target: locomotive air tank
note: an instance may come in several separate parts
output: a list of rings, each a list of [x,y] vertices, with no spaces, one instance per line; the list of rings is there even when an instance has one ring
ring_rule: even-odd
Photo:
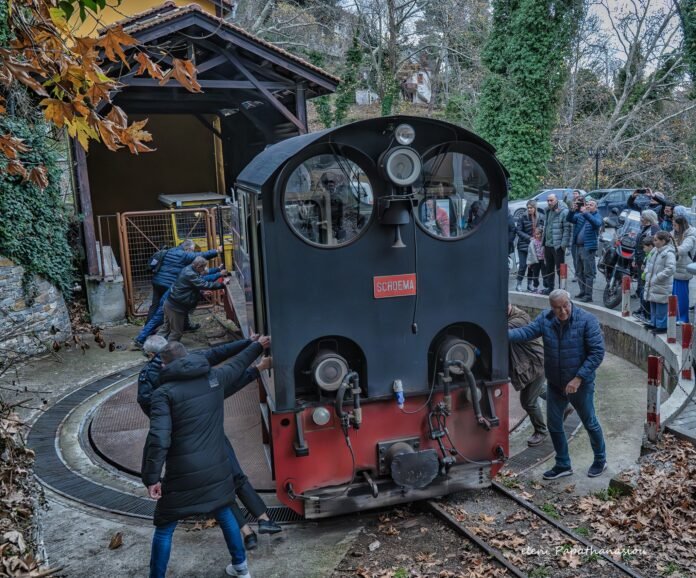
[[[280,500],[309,519],[442,495],[455,491],[488,486],[508,452],[507,233],[507,180],[491,146],[471,132],[447,123],[424,118],[385,117],[287,139],[262,151],[242,172],[236,182],[234,238],[236,288],[230,292],[229,310],[245,333],[260,332],[272,335],[273,369],[262,376],[260,410],[263,417],[265,444]]]

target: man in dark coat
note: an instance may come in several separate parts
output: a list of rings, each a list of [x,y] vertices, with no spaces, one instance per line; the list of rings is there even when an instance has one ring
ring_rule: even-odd
[[[207,260],[202,257],[196,257],[191,264],[183,269],[171,289],[169,296],[164,304],[164,316],[165,322],[158,334],[167,337],[168,341],[179,341],[183,334],[188,313],[196,308],[201,295],[201,291],[208,290],[217,290],[225,288],[225,283],[206,280],[204,276],[206,270]]]
[[[198,253],[194,252],[195,246],[194,241],[187,239],[177,247],[165,251],[162,258],[162,262],[158,270],[153,276],[152,283],[153,293],[151,306],[148,312],[147,321],[149,321],[156,311],[164,294],[176,281],[182,269],[192,263],[196,257],[201,257],[207,260],[212,259],[222,252],[222,248]]]
[[[251,484],[241,467],[231,444],[226,439],[228,455],[235,471],[235,485],[237,496],[253,516],[258,519],[259,534],[275,534],[283,529],[269,518],[266,505]],[[162,336],[151,336],[145,343],[145,351],[154,355],[141,371],[139,375],[137,401],[144,413],[150,418],[152,393],[159,387],[162,364],[159,353],[167,343]],[[258,341],[266,350],[270,343],[269,337],[253,335],[250,340],[235,341],[200,352],[199,354],[205,356],[212,367],[243,351],[252,341]],[[247,522],[244,515],[235,502],[231,506],[232,512],[241,530],[247,551],[255,549],[258,544],[258,538]],[[261,371],[271,368],[271,357],[264,357],[259,363],[246,369],[240,379],[231,389],[236,392],[258,378]]]
[[[596,275],[596,255],[598,247],[598,234],[603,221],[597,209],[597,204],[595,200],[588,197],[584,203],[577,203],[568,211],[567,220],[574,224],[574,231],[576,235],[575,244],[577,256],[576,261],[576,274],[580,287],[580,291],[575,297],[582,302],[591,303],[593,299],[593,288]]]
[[[214,514],[223,531],[233,562],[225,569],[229,575],[249,577],[245,554],[238,526],[229,507],[235,500],[235,472],[227,451],[227,443],[223,425],[224,413],[224,399],[234,393],[245,371],[263,351],[263,345],[257,341],[250,343],[237,355],[219,368],[212,368],[206,355],[188,353],[183,345],[172,341],[160,353],[162,368],[160,375],[161,384],[152,394],[150,410],[150,427],[143,452],[142,481],[147,486],[150,497],[157,500],[154,518],[156,528],[152,545],[150,568],[150,577],[164,577],[171,549],[171,540],[178,521],[189,516]],[[166,474],[162,479],[162,471],[166,464]]]
[[[594,461],[588,472],[588,477],[597,477],[606,470],[606,452],[602,429],[596,417],[594,405],[595,372],[601,363],[605,353],[603,337],[598,321],[592,314],[572,305],[568,291],[558,289],[549,294],[551,309],[543,311],[528,326],[507,330],[511,344],[541,337],[544,345],[544,367],[548,385],[547,394],[547,422],[556,454],[556,465],[542,475],[547,480],[573,475],[563,423],[563,414],[569,402],[576,410],[589,436],[594,455]]]
[[[539,398],[544,388],[545,380],[543,365],[544,358],[543,345],[540,339],[535,339],[530,341],[510,343],[509,354],[509,365],[510,379],[515,390],[519,392],[521,405],[527,413],[534,428],[534,432],[527,442],[530,447],[538,446],[547,438],[548,431],[540,405]],[[528,325],[531,321],[529,315],[521,309],[509,304],[507,312],[507,318],[508,330]]]

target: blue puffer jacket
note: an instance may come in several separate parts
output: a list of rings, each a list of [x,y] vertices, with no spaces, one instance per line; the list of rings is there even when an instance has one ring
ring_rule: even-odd
[[[598,247],[598,238],[599,230],[602,224],[602,220],[601,215],[597,212],[592,213],[588,211],[583,212],[569,211],[567,217],[568,221],[575,224],[575,230],[578,230],[577,227],[583,227],[582,231],[585,249],[590,250],[596,250]]]
[[[592,315],[573,304],[570,319],[562,325],[551,310],[545,310],[527,326],[509,330],[508,334],[510,342],[528,341],[539,337],[543,338],[545,372],[548,384],[558,390],[564,390],[567,384],[576,376],[582,379],[582,387],[594,385],[596,370],[603,360],[605,351],[603,336],[597,319]]]
[[[191,264],[196,257],[200,256],[206,259],[212,259],[218,255],[217,251],[213,250],[202,252],[186,252],[180,246],[167,251],[165,255],[161,266],[159,270],[153,277],[152,284],[168,288],[174,284],[183,268]]]

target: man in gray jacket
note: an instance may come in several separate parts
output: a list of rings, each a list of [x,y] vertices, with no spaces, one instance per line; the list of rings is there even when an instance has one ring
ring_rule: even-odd
[[[560,275],[560,265],[565,262],[565,252],[571,241],[571,224],[566,221],[568,210],[566,206],[560,202],[554,194],[550,194],[547,199],[546,224],[543,239],[546,272],[544,272],[545,294],[549,294],[555,289],[555,275]]]

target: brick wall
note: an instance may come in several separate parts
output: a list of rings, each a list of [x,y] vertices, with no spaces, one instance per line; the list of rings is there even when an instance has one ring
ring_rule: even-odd
[[[4,366],[9,359],[18,358],[45,352],[55,339],[63,342],[72,336],[69,316],[63,297],[53,285],[41,278],[35,277],[32,299],[26,296],[22,287],[23,267],[0,255],[0,368]]]

